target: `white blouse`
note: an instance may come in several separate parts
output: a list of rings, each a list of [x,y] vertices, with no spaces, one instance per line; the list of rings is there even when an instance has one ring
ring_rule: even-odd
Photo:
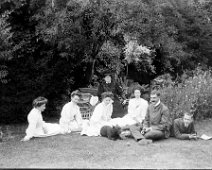
[[[59,122],[61,127],[64,131],[64,132],[68,133],[72,131],[71,130],[79,128],[82,126],[82,117],[79,106],[71,101],[71,102],[68,103],[64,105],[64,106],[61,113],[61,117]]]
[[[45,126],[45,121],[44,123],[43,118],[41,114],[41,111],[37,110],[39,109],[33,108],[28,115],[27,118],[29,124],[27,130],[26,128],[26,133],[28,138],[33,138],[31,137],[36,136],[44,134],[44,129],[43,129]]]

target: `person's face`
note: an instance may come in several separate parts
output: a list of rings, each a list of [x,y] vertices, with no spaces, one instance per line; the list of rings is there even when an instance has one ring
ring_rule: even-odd
[[[46,109],[46,104],[44,104],[38,107],[36,108],[42,112]]]
[[[192,116],[187,115],[185,114],[183,118],[184,124],[187,128],[191,122],[192,124],[193,119]]]
[[[150,102],[154,105],[156,105],[160,99],[156,94],[151,94],[150,97]]]
[[[140,90],[135,90],[134,93],[135,98],[140,98],[141,94]]]
[[[76,95],[72,97],[72,102],[77,103],[78,103],[80,99],[78,95]]]
[[[107,83],[111,83],[111,76],[110,75],[106,75],[108,76],[104,76],[106,77],[104,78]]]
[[[103,99],[104,104],[107,105],[110,103],[111,103],[112,99],[109,97],[107,97]]]

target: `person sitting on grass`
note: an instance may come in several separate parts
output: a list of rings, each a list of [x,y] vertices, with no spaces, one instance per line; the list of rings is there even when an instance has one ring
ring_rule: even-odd
[[[122,127],[123,130],[127,129],[129,125],[134,125],[138,124],[139,126],[143,124],[143,121],[146,115],[148,106],[148,102],[142,98],[141,97],[141,88],[138,86],[134,88],[133,92],[134,96],[129,101],[128,107],[128,111],[126,115],[124,117],[120,118],[115,118],[110,121],[113,125],[117,125],[121,127]]]
[[[134,139],[139,142],[140,145],[145,144],[152,143],[152,140],[156,140],[168,138],[170,136],[171,118],[168,108],[160,101],[160,92],[156,90],[152,90],[150,96],[150,104],[148,107],[143,126],[142,125],[138,126],[134,125],[130,126],[130,131]]]
[[[183,140],[197,139],[197,133],[195,131],[193,120],[193,115],[192,115],[187,112],[185,112],[183,118],[179,118],[174,120],[173,128],[174,130],[174,134],[175,138]]]
[[[100,136],[100,129],[105,125],[110,125],[109,121],[111,120],[111,116],[113,111],[113,93],[111,92],[105,92],[101,94],[102,102],[98,104],[95,108],[90,120],[89,122],[88,120],[86,124],[84,124],[83,129],[81,132],[81,135],[94,136]]]
[[[26,130],[26,136],[20,141],[27,141],[31,139],[33,137],[44,137],[60,134],[61,130],[59,124],[47,123],[43,121],[43,118],[41,113],[45,110],[46,106],[46,103],[49,101],[44,97],[39,97],[33,100],[33,108],[28,115],[27,118],[29,124],[27,129]]]
[[[81,131],[82,129],[83,120],[82,117],[79,106],[76,104],[78,103],[80,99],[80,95],[78,91],[73,91],[71,95],[71,101],[65,104],[62,109],[61,113],[61,117],[59,121],[59,123],[62,129],[62,133],[64,134],[71,133],[71,131]]]

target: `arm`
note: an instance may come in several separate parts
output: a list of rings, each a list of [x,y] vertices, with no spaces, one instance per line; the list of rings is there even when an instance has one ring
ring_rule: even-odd
[[[148,107],[148,102],[144,103],[146,104],[142,104],[140,113],[141,115],[142,122],[144,120],[147,113]]]
[[[76,120],[79,126],[82,126],[82,117],[79,107],[78,110],[76,114]]]
[[[182,134],[179,129],[179,125],[176,120],[175,122],[174,120],[174,134],[177,139],[185,140],[189,140],[190,138],[189,139],[189,134]]]
[[[38,118],[36,115],[36,113],[34,114],[35,113],[31,114],[28,116],[28,123],[29,123],[28,127],[26,131],[26,135],[22,141],[27,141],[31,139],[33,137],[36,130],[36,126]]]
[[[135,107],[134,109],[133,105],[133,101],[134,100],[130,99],[128,105],[128,113],[129,115],[133,115]]]
[[[62,130],[63,128],[65,132],[68,132],[68,125],[70,120],[70,116],[69,113],[70,109],[69,109],[68,105],[65,105],[62,109],[61,113],[61,117],[59,123],[62,128]]]
[[[162,114],[160,123],[159,124],[152,127],[152,129],[157,130],[161,130],[161,131],[169,129],[171,124],[171,120],[168,108],[164,108],[166,109],[162,109],[162,113],[160,114]]]
[[[195,128],[194,127],[194,123],[192,121],[191,126],[191,134],[196,134]]]
[[[150,119],[149,108],[148,106],[147,111],[144,121],[144,129],[149,128],[150,124]]]

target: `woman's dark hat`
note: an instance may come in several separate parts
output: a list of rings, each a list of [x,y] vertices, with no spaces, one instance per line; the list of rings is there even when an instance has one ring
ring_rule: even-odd
[[[102,72],[102,74],[104,77],[110,75],[108,76],[113,76],[113,74],[115,73],[110,70],[105,70],[107,71]]]

